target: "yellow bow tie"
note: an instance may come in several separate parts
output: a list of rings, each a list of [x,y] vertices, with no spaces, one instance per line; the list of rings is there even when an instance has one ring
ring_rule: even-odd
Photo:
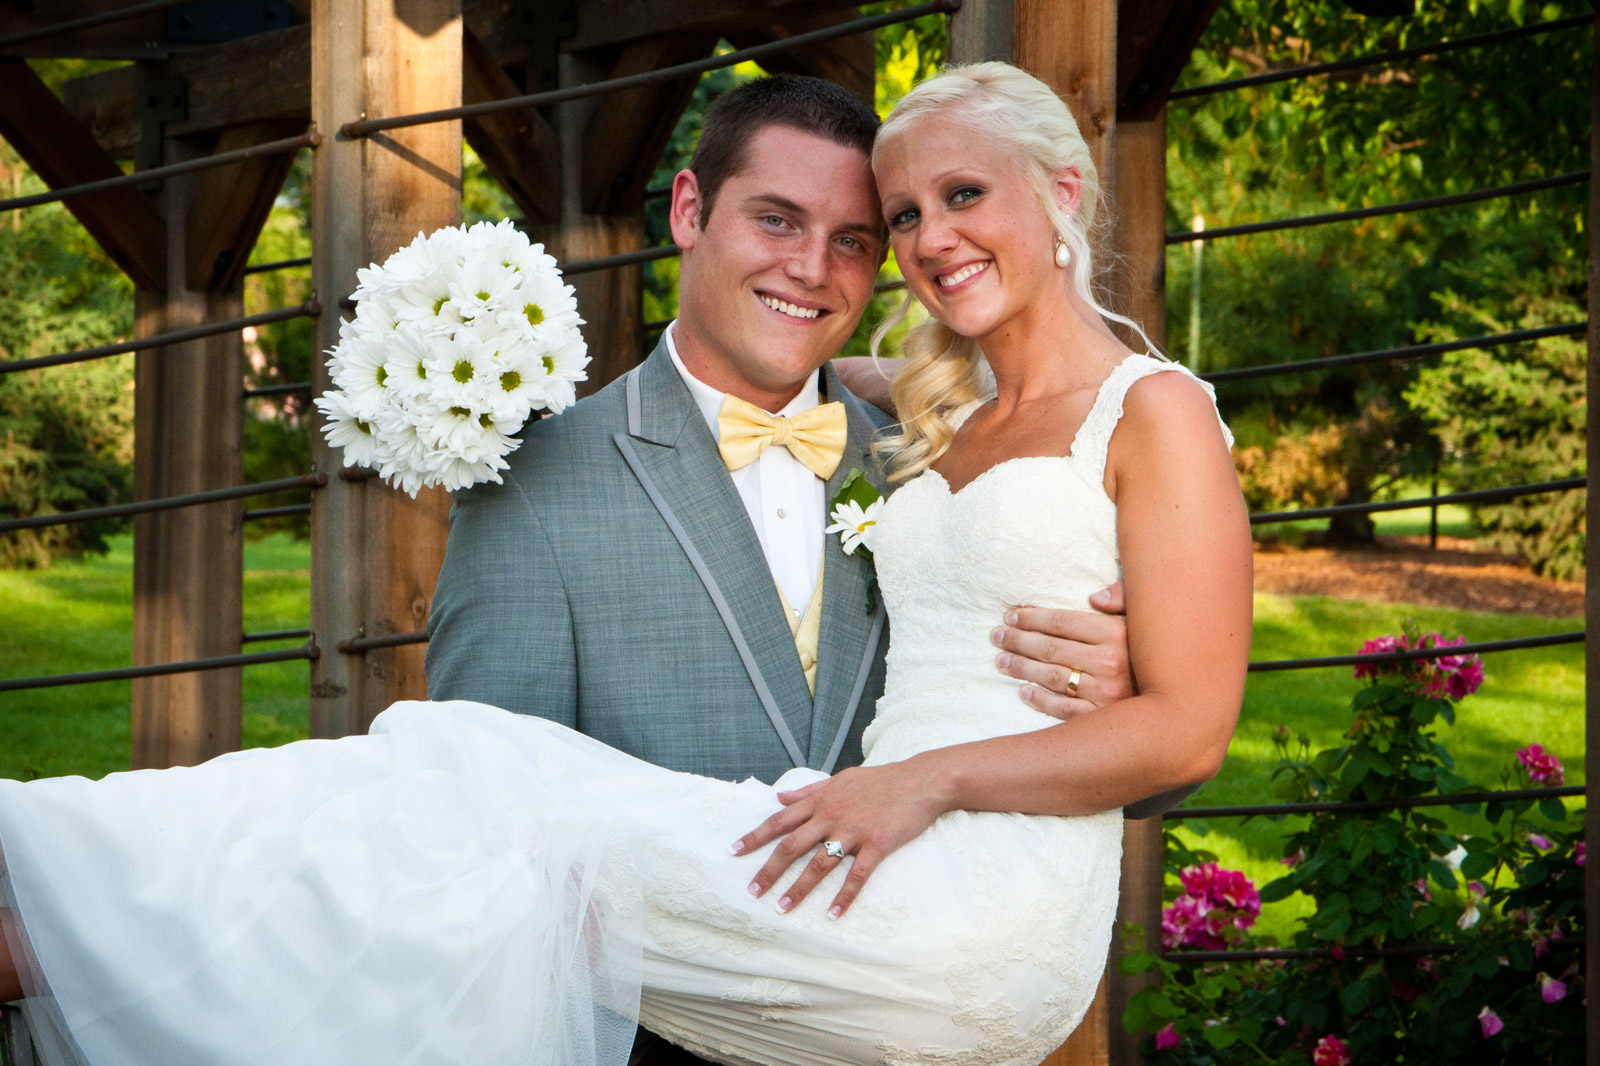
[[[843,404],[839,402],[826,403],[792,417],[776,416],[732,395],[725,397],[718,419],[720,452],[729,470],[738,470],[753,462],[771,445],[787,447],[793,457],[823,480],[829,479],[841,460],[847,437],[847,422]]]

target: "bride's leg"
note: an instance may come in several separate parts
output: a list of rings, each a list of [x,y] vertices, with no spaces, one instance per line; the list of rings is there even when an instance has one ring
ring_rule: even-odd
[[[24,992],[21,980],[19,963],[13,957],[9,946],[15,919],[13,912],[6,910],[0,910],[0,1002],[9,1002],[22,999]]]

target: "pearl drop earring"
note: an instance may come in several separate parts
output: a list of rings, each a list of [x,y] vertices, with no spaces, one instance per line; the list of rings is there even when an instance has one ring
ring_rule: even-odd
[[[1071,250],[1061,236],[1057,233],[1055,240],[1054,261],[1057,267],[1063,269],[1067,268],[1072,260]]]

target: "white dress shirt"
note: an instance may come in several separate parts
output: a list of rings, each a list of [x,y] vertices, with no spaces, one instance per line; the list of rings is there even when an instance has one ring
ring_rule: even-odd
[[[753,526],[774,579],[793,611],[803,612],[812,599],[819,576],[823,552],[826,509],[826,483],[793,457],[786,447],[768,447],[755,462],[730,473]],[[726,394],[698,380],[685,366],[676,350],[672,324],[665,331],[667,351],[716,440],[719,436],[718,418]],[[791,417],[819,405],[819,379],[817,370],[794,399],[776,414]]]

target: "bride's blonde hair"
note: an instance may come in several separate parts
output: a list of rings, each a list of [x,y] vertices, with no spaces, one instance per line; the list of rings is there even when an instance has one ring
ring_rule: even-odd
[[[1139,324],[1102,306],[1094,295],[1090,242],[1101,197],[1096,167],[1071,111],[1047,85],[1016,67],[1002,62],[986,62],[948,68],[909,91],[882,125],[873,149],[908,131],[920,119],[947,112],[980,134],[996,137],[1011,150],[1025,178],[1034,189],[1056,233],[1071,252],[1070,281],[1076,294],[1101,317],[1130,326],[1155,350]],[[899,430],[885,435],[873,449],[890,455],[891,480],[902,480],[921,472],[944,453],[955,433],[951,414],[969,403],[994,396],[994,382],[977,343],[933,319],[909,331],[902,344],[904,363],[891,389],[900,420]],[[1075,167],[1081,176],[1080,210],[1069,217],[1054,194],[1058,174]],[[884,336],[903,320],[913,299],[909,292],[905,301],[871,335],[871,352],[876,356]]]

